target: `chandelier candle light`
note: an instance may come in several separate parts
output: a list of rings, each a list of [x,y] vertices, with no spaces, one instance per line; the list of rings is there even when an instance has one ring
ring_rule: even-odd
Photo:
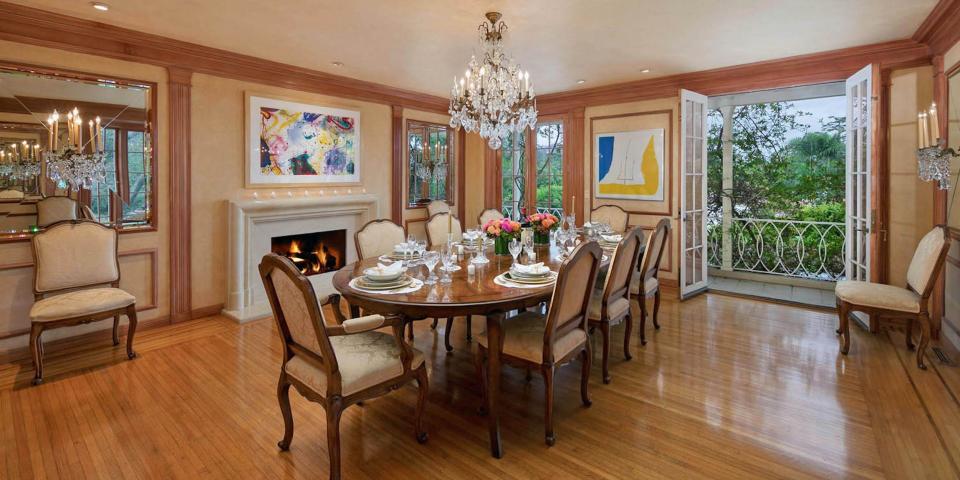
[[[77,107],[66,115],[67,134],[65,143],[60,146],[60,114],[57,110],[47,119],[50,149],[44,155],[51,178],[63,186],[69,185],[75,192],[82,188],[89,189],[97,183],[104,182],[106,178],[103,130],[100,117],[88,122],[89,138],[84,143],[83,121]]]
[[[500,148],[504,139],[511,133],[526,128],[535,129],[537,118],[536,100],[533,88],[530,83],[529,72],[521,70],[514,60],[504,53],[502,42],[506,26],[498,12],[488,12],[485,17],[490,21],[479,26],[482,57],[478,60],[476,55],[472,56],[464,77],[454,79],[449,110],[451,116],[450,127],[457,129],[462,127],[469,132],[478,132],[493,150]]]

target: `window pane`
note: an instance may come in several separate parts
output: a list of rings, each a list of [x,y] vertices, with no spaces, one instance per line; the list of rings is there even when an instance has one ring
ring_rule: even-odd
[[[537,146],[536,150],[537,160],[537,170],[536,174],[537,186],[536,208],[538,212],[548,212],[559,216],[563,214],[562,202],[563,184],[563,126],[561,122],[553,124],[542,124],[538,126],[536,133]]]
[[[145,151],[145,133],[138,131],[126,131],[127,166],[129,195],[129,203],[123,205],[123,220],[129,223],[146,222],[149,209],[149,197],[147,193],[150,185],[149,169],[145,162],[146,158]]]
[[[103,137],[105,154],[103,161],[106,177],[104,182],[99,182],[91,188],[91,208],[97,221],[104,222],[109,222],[111,219],[110,204],[110,192],[116,190],[116,168],[117,146],[117,129],[105,129]]]
[[[504,141],[501,148],[502,174],[502,210],[505,215],[516,219],[520,214],[520,208],[524,205],[525,173],[525,148],[526,138],[523,131],[511,133]]]

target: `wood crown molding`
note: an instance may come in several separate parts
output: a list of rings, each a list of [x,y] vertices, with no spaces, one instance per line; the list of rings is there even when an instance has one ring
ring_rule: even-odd
[[[890,68],[929,64],[930,54],[926,45],[911,39],[906,39],[747,64],[622,83],[585,89],[539,95],[538,100],[540,114],[560,113],[578,107],[623,103],[635,101],[677,96],[681,87],[706,95],[716,95],[844,80],[867,64],[878,63],[884,68]]]
[[[427,111],[447,113],[449,99],[327,73],[164,37],[6,2],[0,2],[0,39],[135,62],[171,67],[179,71],[189,71],[303,91],[386,104],[398,104]],[[171,68],[171,83],[179,83],[175,74]]]
[[[928,16],[921,24],[911,38],[915,41],[929,46],[930,53],[934,55],[942,55],[960,40],[960,0],[940,0]]]

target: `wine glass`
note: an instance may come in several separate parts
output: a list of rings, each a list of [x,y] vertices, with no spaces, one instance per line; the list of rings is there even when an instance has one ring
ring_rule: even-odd
[[[521,253],[522,247],[521,243],[518,239],[514,238],[510,242],[508,246],[509,251],[513,259],[514,264],[517,264],[519,254]]]
[[[423,254],[423,260],[424,264],[428,270],[429,276],[424,282],[425,284],[432,285],[436,283],[437,278],[434,273],[434,269],[440,261],[440,253],[435,251],[429,251]]]
[[[443,273],[440,282],[442,284],[448,284],[452,283],[452,280],[450,272],[453,261],[452,250],[449,248],[445,248],[440,254],[441,261],[443,265],[442,269]]]
[[[477,264],[484,264],[489,263],[489,259],[487,257],[485,252],[487,244],[486,240],[482,235],[478,241],[477,249],[477,253],[471,261],[472,263]]]

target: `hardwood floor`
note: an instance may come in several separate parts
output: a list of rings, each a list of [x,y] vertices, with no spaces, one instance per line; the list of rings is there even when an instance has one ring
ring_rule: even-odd
[[[591,381],[592,408],[580,407],[578,368],[561,368],[556,381],[556,447],[543,445],[543,383],[536,377],[528,383],[522,371],[506,368],[503,375],[503,460],[490,458],[485,419],[474,414],[481,401],[463,321],[454,322],[454,353],[444,353],[441,328],[432,332],[427,321],[418,323],[415,344],[427,355],[431,373],[430,403],[424,416],[431,440],[422,446],[413,439],[414,385],[345,412],[341,423],[344,478],[955,478],[960,477],[960,370],[929,358],[930,371],[917,371],[898,331],[873,336],[854,326],[850,357],[838,355],[835,314],[710,294],[680,304],[667,294],[661,307],[662,331],[648,330],[648,346],[633,342],[634,359],[626,363],[618,352],[611,356],[612,384],[602,385],[596,360]],[[30,387],[32,369],[28,360],[0,365],[0,478],[326,478],[324,410],[292,393],[296,429],[290,453],[277,450],[283,426],[275,395],[280,349],[271,319],[239,326],[221,316],[169,326],[137,333],[137,359],[127,362],[122,347],[111,347],[108,338],[46,347],[45,385]],[[614,344],[623,327],[614,327]]]

